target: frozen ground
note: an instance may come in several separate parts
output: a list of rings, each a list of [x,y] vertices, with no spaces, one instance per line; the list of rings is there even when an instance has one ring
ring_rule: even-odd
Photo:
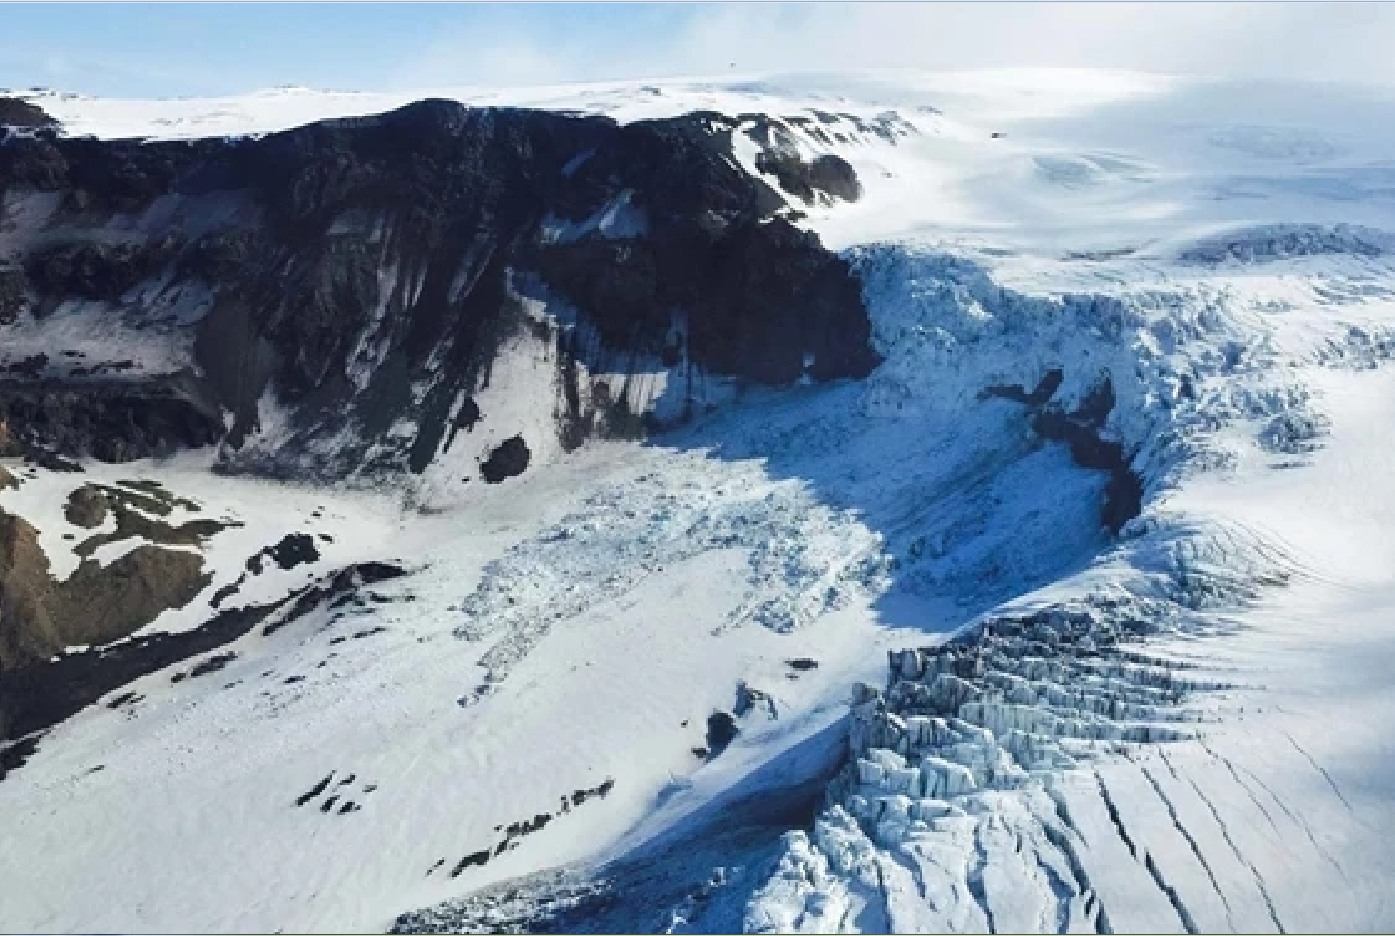
[[[298,529],[330,535],[319,564],[259,579],[241,601],[270,601],[351,561],[398,560],[413,573],[222,648],[238,655],[215,672],[174,682],[174,667],[122,688],[137,700],[93,706],[42,736],[29,762],[0,780],[0,928],[35,931],[337,931],[442,929],[1217,932],[1379,930],[1395,925],[1391,728],[1395,659],[1395,499],[1384,480],[1395,395],[1393,100],[1374,90],[1239,87],[1099,72],[988,74],[823,76],[452,96],[608,112],[629,119],[699,108],[790,117],[826,111],[823,141],[791,124],[799,147],[845,154],[867,188],[859,204],[810,209],[810,223],[860,267],[884,364],[864,383],[755,395],[655,443],[590,446],[499,486],[460,492],[291,488],[209,476],[198,458],[27,478],[0,506],[33,518],[56,568],[72,568],[54,496],[82,481],[145,477],[245,524],[209,538],[210,592],[239,575],[246,556]],[[174,135],[266,131],[321,115],[376,111],[398,100],[292,91],[219,102],[44,101],[74,132]],[[1107,377],[1114,400],[1103,426],[1143,480],[1143,513],[1114,538],[1099,523],[1109,473],[1078,467],[1066,447],[1033,431],[1029,405],[981,393],[991,385],[1032,389],[1056,369],[1055,404],[1084,413]],[[712,713],[730,713],[736,734],[725,749],[708,730]],[[874,133],[869,122],[891,110],[912,132]],[[190,627],[182,610],[156,626]]]

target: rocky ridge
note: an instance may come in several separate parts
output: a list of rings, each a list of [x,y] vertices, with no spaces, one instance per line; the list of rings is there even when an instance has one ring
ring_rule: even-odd
[[[649,432],[721,397],[721,387],[864,376],[876,362],[856,277],[848,265],[791,222],[790,203],[858,197],[856,174],[836,156],[806,163],[780,138],[768,144],[765,176],[744,171],[732,155],[734,120],[704,113],[620,125],[609,119],[428,100],[380,116],[328,121],[264,137],[173,142],[68,138],[51,129],[0,130],[0,328],[13,330],[0,408],[16,450],[122,461],[221,441],[225,467],[320,477],[421,471],[446,456],[507,465],[485,473],[506,477],[519,459],[499,447],[516,435],[536,461],[595,436]],[[80,320],[110,339],[98,347],[56,347]]]

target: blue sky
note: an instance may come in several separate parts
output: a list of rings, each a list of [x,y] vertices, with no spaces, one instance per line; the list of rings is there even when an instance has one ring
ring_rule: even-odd
[[[577,4],[523,6],[386,3],[344,4],[101,4],[74,6],[44,3],[0,5],[0,35],[7,36],[0,58],[0,85],[18,89],[38,85],[102,95],[199,95],[229,93],[289,83],[328,88],[369,89],[440,80],[484,81],[501,42],[512,44],[527,36],[529,49],[517,51],[516,59],[536,58],[536,50],[554,50],[559,55],[614,46],[620,32],[659,36],[682,27],[695,11],[685,6]]]
[[[54,3],[0,5],[0,88],[43,86],[104,96],[189,96],[228,94],[287,84],[354,90],[421,88],[459,84],[529,84],[561,81],[877,67],[958,68],[1053,65],[1134,68],[1153,71],[1368,81],[1395,84],[1395,60],[1388,48],[1395,31],[1395,4],[1293,3],[972,3],[930,4],[475,4],[100,4],[67,6]]]

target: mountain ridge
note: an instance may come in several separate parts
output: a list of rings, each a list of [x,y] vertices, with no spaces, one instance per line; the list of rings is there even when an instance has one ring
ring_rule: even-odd
[[[687,380],[686,407],[705,402],[691,384],[703,374],[769,384],[863,376],[875,362],[856,285],[842,262],[781,217],[785,198],[732,164],[714,114],[629,124],[519,109],[469,109],[452,101],[423,101],[381,116],[332,120],[255,139],[178,143],[116,141],[11,133],[0,144],[0,178],[12,215],[22,217],[31,202],[37,219],[10,229],[10,317],[40,320],[77,303],[103,303],[113,318],[166,310],[149,328],[193,334],[186,369],[198,372],[203,394],[233,416],[226,440],[235,451],[259,426],[258,403],[270,387],[273,402],[293,408],[295,452],[263,451],[269,471],[302,457],[324,476],[343,476],[369,455],[419,474],[436,455],[453,419],[469,411],[468,431],[495,418],[472,398],[504,343],[532,329],[565,383],[556,432],[564,449],[613,422],[648,419],[651,402],[577,385],[576,367],[605,369],[610,358],[669,359],[652,368]],[[565,329],[526,319],[514,281],[526,281],[564,307]],[[636,229],[613,235],[586,221],[619,209],[631,213]],[[340,438],[335,458],[313,462],[316,438],[358,433],[356,447]],[[30,358],[7,363],[51,380],[66,376]],[[407,441],[387,436],[392,424],[415,417],[417,432]],[[91,444],[64,454],[90,454]]]
[[[160,238],[159,211],[107,218],[104,198],[7,197],[0,242],[32,260],[22,276],[87,290],[0,326],[11,384],[55,433],[120,442],[120,463],[43,451],[3,455],[0,498],[47,603],[158,548],[199,575],[199,592],[116,641],[61,631],[0,695],[22,734],[3,747],[0,919],[17,929],[802,932],[1285,932],[1385,928],[1394,862],[1389,729],[1395,506],[1385,480],[1395,351],[1389,103],[1359,90],[1014,70],[968,75],[786,76],[434,95],[566,112],[542,116],[440,105],[265,137],[299,119],[378,109],[392,97],[290,93],[213,101],[42,100],[74,135],[221,138],[177,147],[272,153],[270,209],[216,187],[179,223],[224,231],[197,250]],[[229,369],[257,403],[240,443],[183,448],[184,423],[151,410],[60,408],[72,383],[136,382],[206,408],[221,439],[236,420],[168,375],[236,348]],[[413,416],[459,343],[449,297],[457,287],[485,309],[479,382],[428,433]],[[688,292],[780,327],[727,333],[702,349],[669,301]],[[153,271],[184,266],[215,282],[266,285],[204,336],[214,291],[187,278],[178,296]],[[147,279],[134,290],[59,236],[73,218],[82,237]],[[378,159],[413,138],[374,139],[375,125],[432,123],[425,157]],[[493,281],[477,225],[487,215],[521,262]],[[200,155],[206,179],[262,178]],[[119,153],[145,144],[95,140],[73,151]],[[801,284],[832,304],[805,321]]]

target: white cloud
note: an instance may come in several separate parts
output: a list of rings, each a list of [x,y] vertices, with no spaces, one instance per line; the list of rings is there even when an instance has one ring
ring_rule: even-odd
[[[1395,32],[1395,5],[1359,3],[973,3],[921,4],[853,3],[825,4],[723,4],[696,8],[685,16],[670,16],[660,28],[636,10],[634,27],[570,36],[548,29],[545,8],[504,11],[484,30],[438,38],[399,75],[399,84],[466,83],[505,84],[679,75],[877,68],[967,69],[1004,66],[1059,66],[1119,68],[1183,74],[1395,83],[1395,58],[1388,49]]]

